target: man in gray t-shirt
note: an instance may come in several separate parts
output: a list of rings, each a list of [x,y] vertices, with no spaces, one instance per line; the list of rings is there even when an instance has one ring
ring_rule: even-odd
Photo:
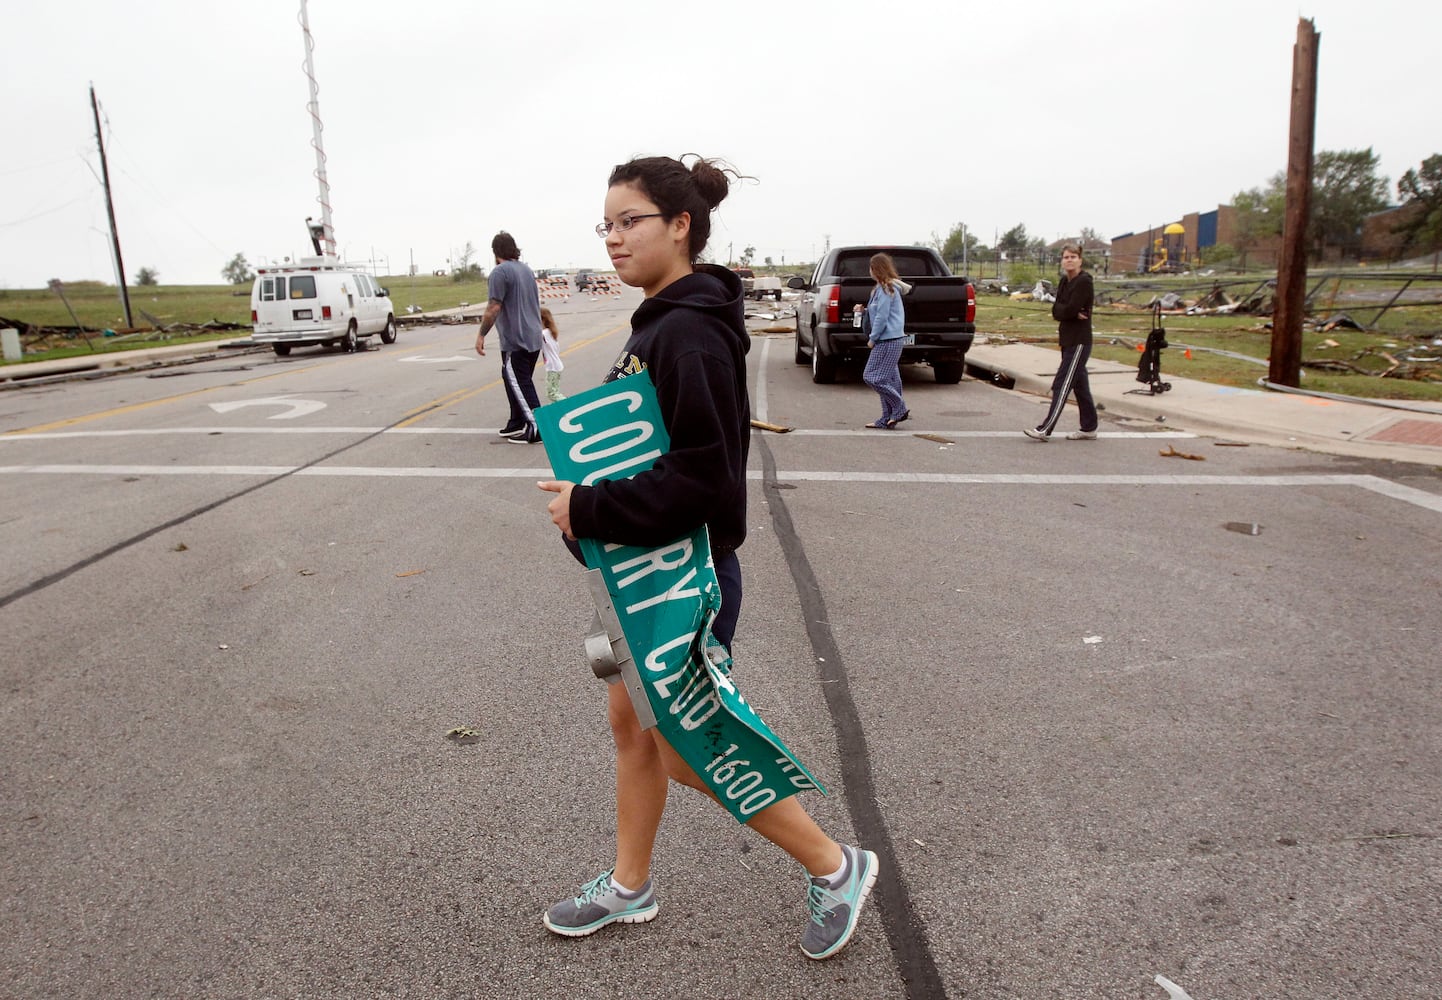
[[[534,418],[534,409],[540,405],[532,376],[541,350],[541,324],[538,286],[531,268],[519,260],[520,251],[511,235],[503,230],[491,242],[496,265],[489,277],[489,300],[481,322],[476,344],[477,353],[484,356],[484,339],[493,326],[499,328],[502,359],[502,379],[510,405],[510,418],[499,433],[514,443],[539,443],[540,437]]]

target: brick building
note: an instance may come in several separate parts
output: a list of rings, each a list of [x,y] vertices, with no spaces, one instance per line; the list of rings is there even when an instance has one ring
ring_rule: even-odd
[[[1207,265],[1207,249],[1220,244],[1231,246],[1243,254],[1246,267],[1277,267],[1280,256],[1281,238],[1277,236],[1254,238],[1249,246],[1243,248],[1237,232],[1237,212],[1232,205],[1220,205],[1213,211],[1191,213],[1140,232],[1125,233],[1111,240],[1111,268],[1117,271],[1144,273],[1154,267],[1160,270],[1161,250],[1165,249],[1167,262],[1195,267]]]

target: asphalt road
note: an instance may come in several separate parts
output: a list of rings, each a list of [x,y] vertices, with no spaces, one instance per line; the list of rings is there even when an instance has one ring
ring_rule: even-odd
[[[658,919],[570,941],[546,933],[539,914],[610,863],[612,789],[602,693],[581,656],[589,598],[545,514],[543,448],[504,443],[497,353],[474,357],[472,325],[403,329],[398,344],[355,355],[302,350],[0,394],[0,790],[0,997],[228,997],[1158,997],[1160,973],[1200,1000],[1247,997],[1435,997],[1442,936],[1442,685],[1437,666],[1442,518],[1408,497],[1442,495],[1431,470],[1214,442],[1106,421],[1099,442],[1027,442],[1043,401],[969,380],[951,388],[909,371],[907,432],[865,431],[876,397],[858,381],[814,387],[785,336],[755,338],[750,358],[755,416],[793,431],[755,435],[745,602],[736,649],[738,686],[832,792],[806,801],[825,828],[882,856],[882,880],[852,946],[830,963],[808,963],[796,946],[805,916],[802,870],[694,793],[674,793],[657,849]],[[593,385],[621,347],[635,293],[556,304],[571,389]],[[481,733],[469,746],[445,738],[461,725]]]

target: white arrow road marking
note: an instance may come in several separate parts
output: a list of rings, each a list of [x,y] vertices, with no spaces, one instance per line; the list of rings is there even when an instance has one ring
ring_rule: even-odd
[[[463,356],[457,355],[455,356],[440,358],[420,356],[409,356],[397,359],[398,361],[403,362],[434,363],[445,363],[459,361],[476,361],[478,356]]]
[[[282,397],[267,397],[258,399],[213,403],[209,406],[218,413],[224,414],[240,408],[252,406],[280,406],[287,407],[289,412],[274,414],[268,419],[292,419],[313,413],[326,408],[326,403],[320,401]]]

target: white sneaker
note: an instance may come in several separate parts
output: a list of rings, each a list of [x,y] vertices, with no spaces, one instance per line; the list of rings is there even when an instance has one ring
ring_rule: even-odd
[[[1049,434],[1045,433],[1038,429],[1032,428],[1024,428],[1023,433],[1027,436],[1038,441],[1045,442],[1049,440]]]
[[[1091,431],[1077,430],[1066,435],[1066,440],[1096,440],[1098,436],[1097,431]]]

